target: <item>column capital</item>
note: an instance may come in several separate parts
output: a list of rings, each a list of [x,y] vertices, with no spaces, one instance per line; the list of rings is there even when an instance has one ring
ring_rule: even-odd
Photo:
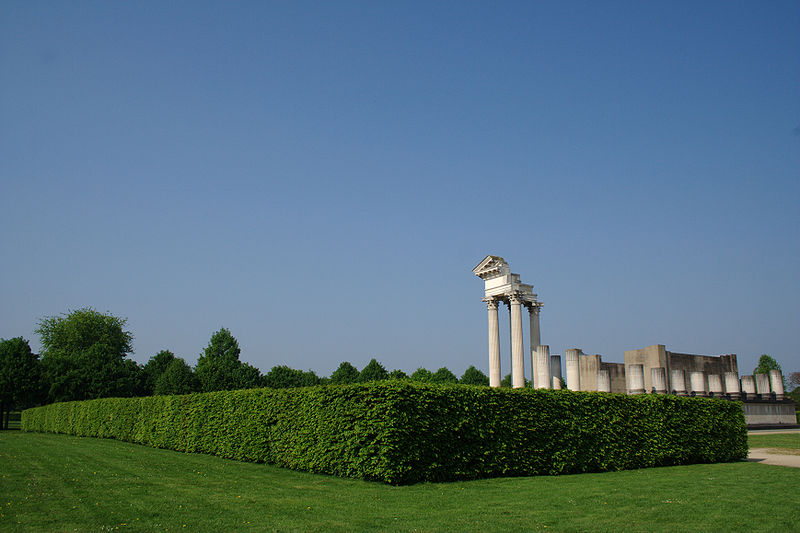
[[[499,300],[492,298],[483,298],[482,301],[486,303],[489,310],[497,310],[498,308]]]
[[[524,295],[518,292],[514,292],[506,295],[509,299],[510,303],[515,304],[520,304],[524,303]]]

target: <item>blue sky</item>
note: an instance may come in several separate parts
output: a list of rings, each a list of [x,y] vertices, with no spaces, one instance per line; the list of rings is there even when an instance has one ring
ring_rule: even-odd
[[[673,351],[706,354],[737,353],[741,373],[751,372],[760,353],[772,354],[787,372],[800,369],[800,4],[796,2],[48,2],[6,1],[0,9],[0,295],[0,337],[25,336],[38,350],[37,320],[86,306],[127,318],[139,363],[166,348],[193,364],[214,331],[227,326],[241,343],[243,359],[265,371],[281,363],[327,375],[344,359],[361,368],[373,356],[392,369],[488,367],[486,316],[481,283],[470,271],[487,253],[502,255],[543,300],[542,339],[557,354],[573,346],[621,362],[624,350],[659,343]],[[509,372],[507,342],[503,338],[503,374]]]

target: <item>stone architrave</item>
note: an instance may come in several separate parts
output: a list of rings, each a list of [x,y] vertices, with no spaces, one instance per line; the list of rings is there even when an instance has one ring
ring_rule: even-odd
[[[718,397],[722,396],[723,392],[721,376],[718,374],[710,374],[708,377],[708,390],[711,396]]]
[[[632,364],[627,366],[628,380],[628,394],[634,395],[645,393],[644,378],[644,366],[641,364]]]
[[[567,349],[565,352],[565,358],[566,374],[567,388],[574,391],[581,391],[580,376],[580,369],[579,356],[580,350],[576,349]]]
[[[680,369],[672,369],[671,372],[671,379],[672,389],[674,393],[679,396],[686,396],[687,394],[684,370]]]
[[[653,392],[657,394],[666,394],[667,392],[666,378],[665,367],[656,367],[651,369],[651,380]]]
[[[535,380],[534,383],[535,388],[547,389],[551,388],[551,381],[550,360],[549,345],[540,345],[536,347],[536,353],[534,375]]]
[[[743,375],[741,379],[742,399],[746,400],[755,398],[756,394],[756,388],[755,379],[753,375]]]
[[[704,372],[700,371],[691,371],[690,374],[690,379],[691,393],[696,396],[707,396],[706,385],[706,380]]]
[[[756,384],[757,392],[762,400],[766,400],[770,399],[770,387],[769,378],[768,374],[764,373],[757,373],[754,375]]]
[[[498,301],[494,299],[485,299],[488,311],[488,327],[489,349],[489,375],[491,387],[500,387],[501,383],[500,339],[499,334]]]
[[[561,355],[550,355],[550,370],[552,378],[552,388],[556,390],[562,389]]]
[[[769,379],[771,387],[772,392],[774,392],[776,396],[776,400],[783,400],[785,395],[783,383],[783,379],[782,374],[780,370],[775,369],[769,371]]]
[[[737,372],[725,372],[725,390],[726,394],[730,395],[731,399],[738,399],[741,395],[740,384]]]
[[[611,381],[610,374],[608,370],[599,370],[597,374],[597,392],[611,392]]]

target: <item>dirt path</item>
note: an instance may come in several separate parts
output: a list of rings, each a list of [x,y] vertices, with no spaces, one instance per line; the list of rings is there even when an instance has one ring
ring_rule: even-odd
[[[752,448],[749,450],[748,461],[757,462],[764,464],[793,467],[796,468],[800,468],[800,455],[771,453],[771,448]]]

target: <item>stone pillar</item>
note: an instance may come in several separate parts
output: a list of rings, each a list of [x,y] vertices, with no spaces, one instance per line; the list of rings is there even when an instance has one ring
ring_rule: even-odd
[[[776,396],[776,400],[784,400],[784,395],[783,378],[780,370],[769,370],[769,378],[772,392],[774,392]]]
[[[512,381],[512,388],[520,388],[524,387],[524,363],[523,340],[521,313],[521,299],[517,294],[510,295],[511,322]]]
[[[534,383],[534,387],[548,389],[551,387],[550,360],[549,345],[540,345],[536,347],[536,365],[534,373],[535,380]]]
[[[710,374],[708,377],[708,389],[711,396],[718,397],[722,397],[723,393],[721,376],[718,374]]]
[[[706,380],[704,372],[692,371],[690,374],[690,380],[691,392],[696,396],[707,396],[706,387]]]
[[[600,392],[611,392],[611,382],[610,375],[608,370],[599,370],[597,374],[597,390]]]
[[[740,385],[738,376],[737,372],[725,372],[725,390],[726,394],[730,395],[731,399],[739,399],[741,395],[740,392]]]
[[[685,379],[685,374],[683,370],[679,369],[672,369],[671,372],[671,384],[673,393],[679,396],[686,396],[687,394]]]
[[[645,393],[644,376],[644,368],[642,364],[632,364],[627,366],[626,370],[628,381],[628,394],[632,394],[632,395]]]
[[[499,336],[498,301],[493,299],[485,299],[488,310],[489,366],[490,387],[500,387],[501,383],[500,341]]]
[[[755,378],[751,375],[746,375],[741,377],[742,399],[746,400],[749,399],[754,399],[756,394]]]
[[[665,367],[655,367],[651,369],[651,380],[653,392],[657,394],[666,394],[667,392],[666,378]]]
[[[568,349],[565,353],[566,376],[567,386],[570,390],[577,391],[581,391],[580,378],[579,354],[580,350],[576,349]]]
[[[534,303],[534,304],[528,307],[530,323],[530,337],[531,351],[535,350],[536,346],[541,345],[540,330],[540,324],[539,317],[540,307]]]
[[[768,374],[764,373],[758,373],[754,375],[755,379],[757,392],[762,400],[766,400],[770,399],[770,389],[769,378]]]
[[[550,370],[552,378],[552,388],[559,391],[562,387],[561,355],[550,355]]]

